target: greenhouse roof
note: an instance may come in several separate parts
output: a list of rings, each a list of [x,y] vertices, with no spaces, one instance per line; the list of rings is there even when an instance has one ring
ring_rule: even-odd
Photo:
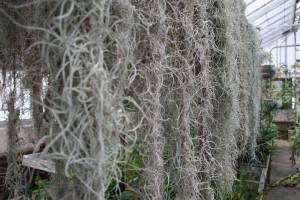
[[[288,33],[297,31],[299,22],[300,8],[300,0],[244,0],[247,7],[245,13],[248,20],[254,27],[258,30],[261,37],[261,42],[262,46],[269,46],[275,41],[286,35]]]

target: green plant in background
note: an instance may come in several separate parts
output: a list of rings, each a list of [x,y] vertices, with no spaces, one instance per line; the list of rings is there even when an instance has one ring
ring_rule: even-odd
[[[258,150],[257,148],[258,155],[259,154],[269,154],[272,149],[272,141],[277,135],[277,127],[276,125],[272,123],[273,118],[276,113],[278,109],[276,103],[272,102],[265,101],[262,105],[261,113],[260,130],[259,128],[260,134],[257,139]]]
[[[263,50],[263,48],[261,48],[261,52],[262,50],[261,55],[261,63],[272,63],[273,61],[273,57],[271,53],[267,51]]]
[[[111,200],[124,200],[131,199],[135,200],[139,199],[139,193],[133,188],[139,188],[140,178],[140,174],[139,170],[143,165],[142,159],[142,155],[140,153],[143,147],[143,141],[142,143],[141,141],[136,143],[132,150],[128,155],[129,156],[124,156],[124,161],[120,162],[118,166],[122,175],[120,180],[115,180],[111,183],[107,192],[107,198]]]
[[[272,184],[266,187],[261,191],[256,195],[265,195],[273,188],[281,186],[288,187],[294,187],[300,184],[300,172],[296,172],[296,173],[288,175],[278,180]]]
[[[297,62],[291,66],[292,68],[296,70],[296,69],[300,69],[300,63]]]
[[[227,200],[256,200],[257,196],[256,192],[251,191],[249,187],[249,183],[247,181],[247,177],[248,177],[246,172],[242,172],[240,178],[241,179],[236,180],[233,185],[232,191],[226,195],[225,195],[224,199]]]
[[[272,144],[273,139],[277,137],[277,126],[273,124],[272,123],[270,127],[268,127],[264,124],[261,124],[260,129],[260,134],[257,139],[257,145],[258,147],[256,152],[257,156],[260,156],[264,154],[270,154],[273,148],[273,142]]]
[[[278,109],[277,110],[277,105],[276,103],[272,101],[273,102],[268,101],[264,101],[264,102],[261,109],[261,121],[265,122],[267,127],[271,127],[273,118],[275,115]]]
[[[287,78],[291,77],[291,71],[286,64],[283,65],[279,67],[284,75],[284,80],[282,82],[281,86],[280,97],[282,100],[282,104],[290,108],[292,104],[293,92],[293,87],[292,80]],[[294,65],[297,66],[299,65]]]
[[[293,92],[293,88],[292,81],[290,80],[285,80],[287,81],[283,81],[281,85],[281,94],[282,104],[285,104],[286,105],[290,108],[292,104]]]
[[[47,190],[51,189],[51,184],[49,180],[42,180],[38,177],[37,177],[34,182],[34,185],[29,189],[28,190],[24,196],[19,199],[20,200],[52,200],[51,196],[48,194]]]
[[[291,152],[291,156],[290,159],[294,165],[295,164],[296,164],[295,156],[299,156],[300,154],[300,132],[296,130],[293,135],[292,138]]]

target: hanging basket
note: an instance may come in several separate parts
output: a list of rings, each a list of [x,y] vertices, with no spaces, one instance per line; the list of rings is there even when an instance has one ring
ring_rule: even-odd
[[[266,79],[267,78],[273,78],[275,74],[274,65],[261,65],[261,72],[262,78]]]

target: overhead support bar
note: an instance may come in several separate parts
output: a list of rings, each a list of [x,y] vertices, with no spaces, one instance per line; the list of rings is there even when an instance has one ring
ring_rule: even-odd
[[[261,42],[262,46],[266,46],[272,43],[282,37],[282,35],[279,35],[275,37],[267,40],[265,41],[263,41]]]
[[[263,34],[261,34],[261,38],[264,39],[274,36],[274,34],[283,34],[283,35],[288,33],[297,31],[298,29],[298,24],[288,26],[284,24],[288,23],[286,22],[284,22],[275,26],[278,28],[270,29],[270,32],[267,32]]]
[[[283,48],[288,47],[286,48],[294,47],[292,48],[299,47],[300,47],[300,44],[295,44],[291,45],[279,46],[272,47],[269,52],[271,53],[274,49]]]
[[[265,20],[262,22],[254,26],[259,27],[265,23],[266,23],[270,20],[278,16],[278,14],[284,11],[286,9],[284,8],[281,10],[280,10],[271,16],[268,17],[267,20]]]
[[[288,14],[284,15],[278,19],[271,23],[269,22],[276,17],[278,17],[278,14],[283,11],[285,10],[283,10],[279,12],[278,11],[277,15],[272,16],[271,18],[266,18],[268,19],[264,21],[257,25],[254,26],[257,27],[262,27],[260,26],[265,27],[263,26],[261,26],[265,24],[266,25],[265,28],[266,27],[270,26],[270,25],[275,23],[280,20],[284,19],[284,17],[290,17],[292,18],[291,14],[292,15],[293,13],[292,12],[288,12]],[[255,24],[254,21],[253,24]]]
[[[260,32],[263,38],[263,34],[264,36],[269,31],[273,29],[277,29],[281,27],[280,26],[288,22],[283,18],[281,18],[277,20],[276,21],[269,25],[270,26],[274,25],[274,27],[267,27]],[[287,18],[288,17],[292,17],[292,13],[288,14],[290,15],[283,16]],[[283,23],[278,24],[280,25],[275,25],[276,23],[281,21],[284,20]]]
[[[252,22],[256,19],[264,15],[277,7],[282,5],[286,3],[286,0],[280,0],[276,1],[271,1],[266,4],[265,4],[261,7],[255,10],[249,14],[247,16],[248,20]]]
[[[285,36],[281,33],[283,32],[277,32],[279,33],[275,34],[263,39],[262,42],[262,44],[266,45],[271,43],[272,42],[273,42],[281,37]]]
[[[245,5],[248,6],[255,2],[257,0],[254,0],[250,1],[250,2]]]
[[[271,29],[270,30],[270,31],[263,34],[261,36],[262,39],[268,38],[273,36],[277,34],[281,35],[285,32],[291,28],[292,27],[287,27],[283,26],[287,23],[286,22],[282,22],[284,23],[278,24],[277,28]]]

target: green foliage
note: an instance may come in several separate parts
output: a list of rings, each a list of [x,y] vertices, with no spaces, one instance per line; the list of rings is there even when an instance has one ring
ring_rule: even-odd
[[[270,127],[270,123],[272,123],[272,120],[274,116],[275,115],[277,110],[278,110],[277,105],[276,103],[272,102],[265,101],[262,106],[261,111],[261,121],[266,122],[268,126],[269,127]]]
[[[141,141],[136,143],[131,152],[128,156],[128,160],[124,156],[124,160],[118,164],[120,170],[122,175],[121,176],[121,181],[113,180],[111,183],[107,192],[108,199],[115,200],[140,199],[139,198],[139,194],[132,188],[137,188],[139,187],[140,177],[139,169],[143,166],[142,157],[140,153],[143,147],[143,143]]]
[[[33,187],[29,189],[25,195],[18,200],[52,200],[51,196],[47,193],[47,190],[51,188],[51,184],[49,180],[42,180],[38,178],[35,179]]]
[[[292,137],[292,141],[291,152],[292,154],[290,159],[294,165],[295,164],[296,164],[295,156],[299,156],[300,154],[300,133],[299,131],[295,131]]]
[[[282,103],[288,105],[290,107],[292,105],[293,91],[292,81],[288,80],[287,81],[283,81],[283,83],[281,85],[282,89],[281,87],[281,95]]]
[[[257,138],[257,146],[258,146],[256,154],[258,155],[261,154],[270,154],[273,148],[272,140],[277,137],[278,133],[277,126],[273,124],[271,124],[271,126],[266,125],[265,123],[261,123],[260,129],[260,133]]]
[[[278,180],[271,185],[268,186],[264,188],[265,189],[261,191],[257,194],[260,195],[265,195],[273,188],[281,186],[290,187],[294,187],[300,184],[300,172],[296,172],[298,173],[291,174],[284,177]]]
[[[296,69],[300,69],[300,63],[296,62],[296,63],[292,65],[292,68]]]
[[[275,103],[271,102],[265,102],[262,104],[261,111],[261,118],[259,131],[260,133],[257,138],[257,147],[258,145],[257,153],[262,154],[269,154],[272,149],[272,141],[277,135],[277,127],[276,125],[272,123],[273,118],[277,111],[277,106]]]
[[[110,200],[134,200],[139,199],[137,193],[132,191],[125,191],[119,194],[120,195],[116,195]]]
[[[231,192],[225,195],[224,199],[227,200],[256,200],[257,197],[256,192],[251,191],[249,188],[249,184],[247,181],[247,177],[248,177],[246,172],[242,172],[240,178],[240,179],[235,181]]]
[[[130,183],[130,184],[139,179],[140,174],[139,173],[138,169],[143,166],[142,156],[140,152],[142,151],[143,146],[143,142],[140,141],[136,143],[136,144],[129,156],[129,158],[123,167],[121,168],[124,175],[124,179],[129,181],[127,182]]]
[[[273,57],[271,53],[262,49],[261,54],[261,63],[272,63],[273,61]]]

